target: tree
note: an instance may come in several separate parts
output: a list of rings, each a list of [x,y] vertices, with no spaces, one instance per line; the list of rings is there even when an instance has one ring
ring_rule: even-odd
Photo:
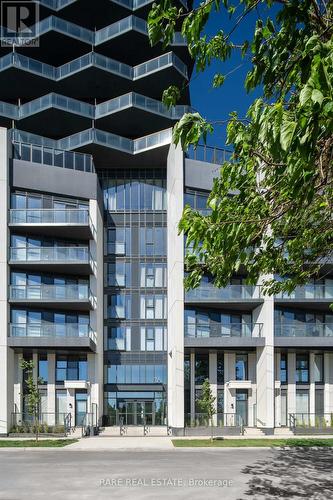
[[[210,380],[206,379],[205,380],[202,386],[201,397],[196,401],[199,407],[202,412],[206,417],[211,428],[211,440],[213,440],[213,417],[216,413],[215,402],[217,398],[213,396],[209,381]]]
[[[173,5],[171,0],[164,0],[159,4],[154,4],[149,16],[149,36],[153,44],[162,39],[165,46],[171,42],[175,29],[180,27],[198,71],[203,71],[215,60],[225,62],[238,50],[252,64],[244,83],[246,92],[258,88],[262,94],[250,105],[245,120],[233,113],[226,119],[227,141],[232,150],[231,159],[222,165],[220,177],[215,180],[208,202],[212,214],[204,216],[186,206],[179,227],[186,234],[188,249],[186,264],[189,273],[185,281],[188,288],[198,286],[203,274],[211,273],[217,286],[226,286],[234,273],[241,269],[247,269],[249,285],[257,283],[259,276],[264,275],[264,291],[271,294],[281,291],[291,292],[297,285],[301,285],[316,277],[324,264],[331,259],[333,219],[332,215],[333,147],[333,0],[240,0],[237,8],[228,0],[206,0],[187,13]],[[185,150],[191,145],[195,147],[213,130],[213,125],[197,113],[186,113],[173,129],[173,140]],[[228,32],[220,30],[209,39],[203,32],[210,16],[216,16],[219,11],[230,17],[232,26]],[[232,43],[233,34],[245,23],[250,12],[258,14],[252,38],[240,44]],[[185,84],[182,88],[170,87],[164,91],[163,102],[168,106],[174,105],[184,92]],[[213,77],[212,87],[221,87],[227,75],[218,74]],[[276,274],[284,279],[275,279]]]
[[[27,388],[27,393],[23,396],[26,400],[27,404],[28,413],[33,419],[35,432],[36,442],[38,441],[39,431],[39,414],[40,408],[41,396],[38,385],[42,383],[43,380],[40,378],[37,379],[37,383],[35,383],[33,375],[34,365],[33,361],[22,360],[20,367],[25,371],[26,375],[25,381]]]

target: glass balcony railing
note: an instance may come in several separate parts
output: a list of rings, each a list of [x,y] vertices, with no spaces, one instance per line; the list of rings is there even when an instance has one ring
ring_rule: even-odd
[[[14,300],[44,301],[52,301],[89,302],[95,306],[96,302],[96,299],[93,295],[88,285],[81,284],[75,285],[76,284],[66,285],[55,285],[40,284],[36,285],[10,285],[10,299],[16,301]]]
[[[246,323],[242,323],[219,324],[219,323],[207,325],[201,324],[185,324],[185,337],[192,338],[211,338],[238,337],[243,338],[262,337],[262,332],[263,324],[259,323],[252,324]]]
[[[275,299],[287,299],[294,300],[292,299],[301,300],[312,300],[325,299],[333,301],[333,284],[326,284],[308,284],[304,286],[295,287],[297,288],[293,292],[289,294],[286,292],[281,292],[275,295]]]
[[[62,263],[70,264],[79,263],[89,264],[91,260],[90,252],[88,247],[66,247],[33,247],[29,248],[21,247],[10,247],[10,260],[14,262]]]
[[[136,10],[148,5],[154,1],[152,0],[111,0],[112,2],[122,6],[130,10]],[[78,0],[39,0],[39,4],[55,11],[58,11],[75,2]],[[179,0],[182,5],[187,9],[187,0]]]
[[[20,323],[13,324],[10,324],[10,336],[13,337],[27,338],[32,337],[61,337],[65,338],[78,337],[86,337],[90,338],[96,343],[96,336],[89,324],[71,323],[64,324],[46,323],[32,323],[28,324]]]
[[[196,301],[196,300],[204,302],[215,301],[251,300],[255,299],[259,299],[261,296],[261,286],[240,285],[232,284],[224,288],[218,288],[211,286],[200,286],[197,288],[192,290],[186,291],[185,296],[185,301]]]
[[[91,223],[89,212],[89,208],[85,209],[10,209],[10,224],[53,224],[76,225],[90,225]]]
[[[144,77],[151,73],[173,66],[176,69],[186,78],[188,77],[187,66],[174,54],[170,52],[133,67],[102,55],[94,52],[90,52],[78,58],[58,67],[53,66],[28,57],[18,53],[14,52],[6,55],[0,58],[0,70],[5,70],[14,67],[27,71],[42,77],[57,81],[64,79],[80,71],[93,67],[98,68],[130,80],[136,80]]]
[[[170,128],[133,140],[94,128],[90,128],[59,140],[47,140],[47,144],[53,145],[51,147],[43,145],[45,138],[34,134],[16,129],[11,129],[11,135],[14,140],[14,157],[20,159],[45,164],[44,161],[47,161],[46,165],[52,165],[56,163],[61,163],[54,166],[63,166],[66,168],[72,168],[66,162],[68,152],[70,156],[78,154],[67,150],[75,149],[90,144],[97,144],[111,149],[115,149],[130,154],[135,154],[158,147],[170,144],[172,136],[172,129]],[[60,159],[56,158],[58,150],[60,154]],[[75,168],[82,171],[82,162],[79,168]],[[40,146],[33,146],[36,144],[43,144]],[[69,156],[69,160],[73,160],[73,157]],[[22,141],[18,143],[18,138]],[[16,152],[15,148],[20,148]],[[73,161],[77,161],[76,156]],[[46,154],[46,159],[43,158]]]
[[[275,324],[275,336],[280,337],[333,337],[333,323],[287,323],[283,324]]]
[[[71,151],[67,151],[42,145],[24,142],[15,140],[15,136],[20,136],[20,131],[12,128],[13,146],[13,158],[25,161],[75,170],[93,173],[95,172],[92,156],[90,155]],[[23,135],[35,137],[34,134],[24,133],[23,131]]]
[[[196,147],[190,147],[186,154],[186,156],[190,159],[221,165],[226,161],[231,161],[232,152],[227,150],[215,147],[204,145],[199,145]]]

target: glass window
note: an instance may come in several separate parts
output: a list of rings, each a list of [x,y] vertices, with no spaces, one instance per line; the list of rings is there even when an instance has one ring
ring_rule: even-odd
[[[308,383],[309,381],[309,358],[308,354],[296,354],[296,383]]]
[[[166,327],[142,327],[140,332],[141,338],[140,343],[142,351],[159,351],[166,350]]]
[[[248,358],[247,354],[236,354],[236,364],[235,366],[236,380],[247,380],[248,378]]]
[[[280,364],[280,379],[281,383],[287,383],[288,379],[287,372],[287,354],[283,353],[281,353]]]
[[[317,383],[323,383],[324,379],[324,358],[323,354],[319,353],[321,354],[315,354],[314,361],[314,381]]]
[[[166,319],[167,313],[167,299],[166,295],[141,295],[140,300],[140,315],[141,319]]]
[[[48,365],[47,356],[45,355],[39,355],[38,362],[38,377],[43,380],[42,381],[41,383],[43,384],[47,384],[48,380]]]
[[[224,384],[224,353],[222,352],[218,352],[217,355],[217,384],[222,385]]]
[[[206,354],[196,353],[195,358],[195,384],[198,385],[202,385],[205,380],[205,379],[209,379],[209,358],[208,353]]]

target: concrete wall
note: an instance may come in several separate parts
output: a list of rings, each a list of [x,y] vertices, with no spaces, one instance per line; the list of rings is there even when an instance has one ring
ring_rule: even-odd
[[[99,186],[96,173],[82,172],[64,168],[33,163],[21,160],[13,160],[12,177],[12,183],[13,187],[44,192],[50,192],[63,195],[95,200],[99,198]]]
[[[211,190],[213,183],[213,179],[219,176],[220,169],[220,165],[213,164],[197,160],[185,159],[185,172],[184,185],[189,188],[205,190]]]
[[[168,424],[175,428],[182,428],[184,424],[184,290],[183,286],[184,266],[184,237],[178,234],[178,225],[183,209],[184,163],[182,150],[171,144],[167,162],[167,237],[168,241],[167,248],[168,261],[167,265],[168,283]]]
[[[8,228],[7,224],[9,192],[9,178],[7,130],[4,128],[0,128],[0,231],[1,232],[0,243],[0,340],[0,434],[4,434],[8,432],[10,425],[11,413],[14,408],[13,392],[14,380],[14,359],[13,350],[9,348],[7,344],[8,332],[8,319],[9,309],[7,300],[8,282]]]

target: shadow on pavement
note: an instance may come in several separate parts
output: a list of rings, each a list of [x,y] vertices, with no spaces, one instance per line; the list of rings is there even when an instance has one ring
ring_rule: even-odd
[[[274,450],[273,456],[268,460],[259,460],[252,465],[242,469],[241,473],[250,475],[245,496],[253,498],[262,498],[269,500],[300,498],[322,500],[333,499],[333,448],[327,448],[313,449],[295,448],[293,449]]]

